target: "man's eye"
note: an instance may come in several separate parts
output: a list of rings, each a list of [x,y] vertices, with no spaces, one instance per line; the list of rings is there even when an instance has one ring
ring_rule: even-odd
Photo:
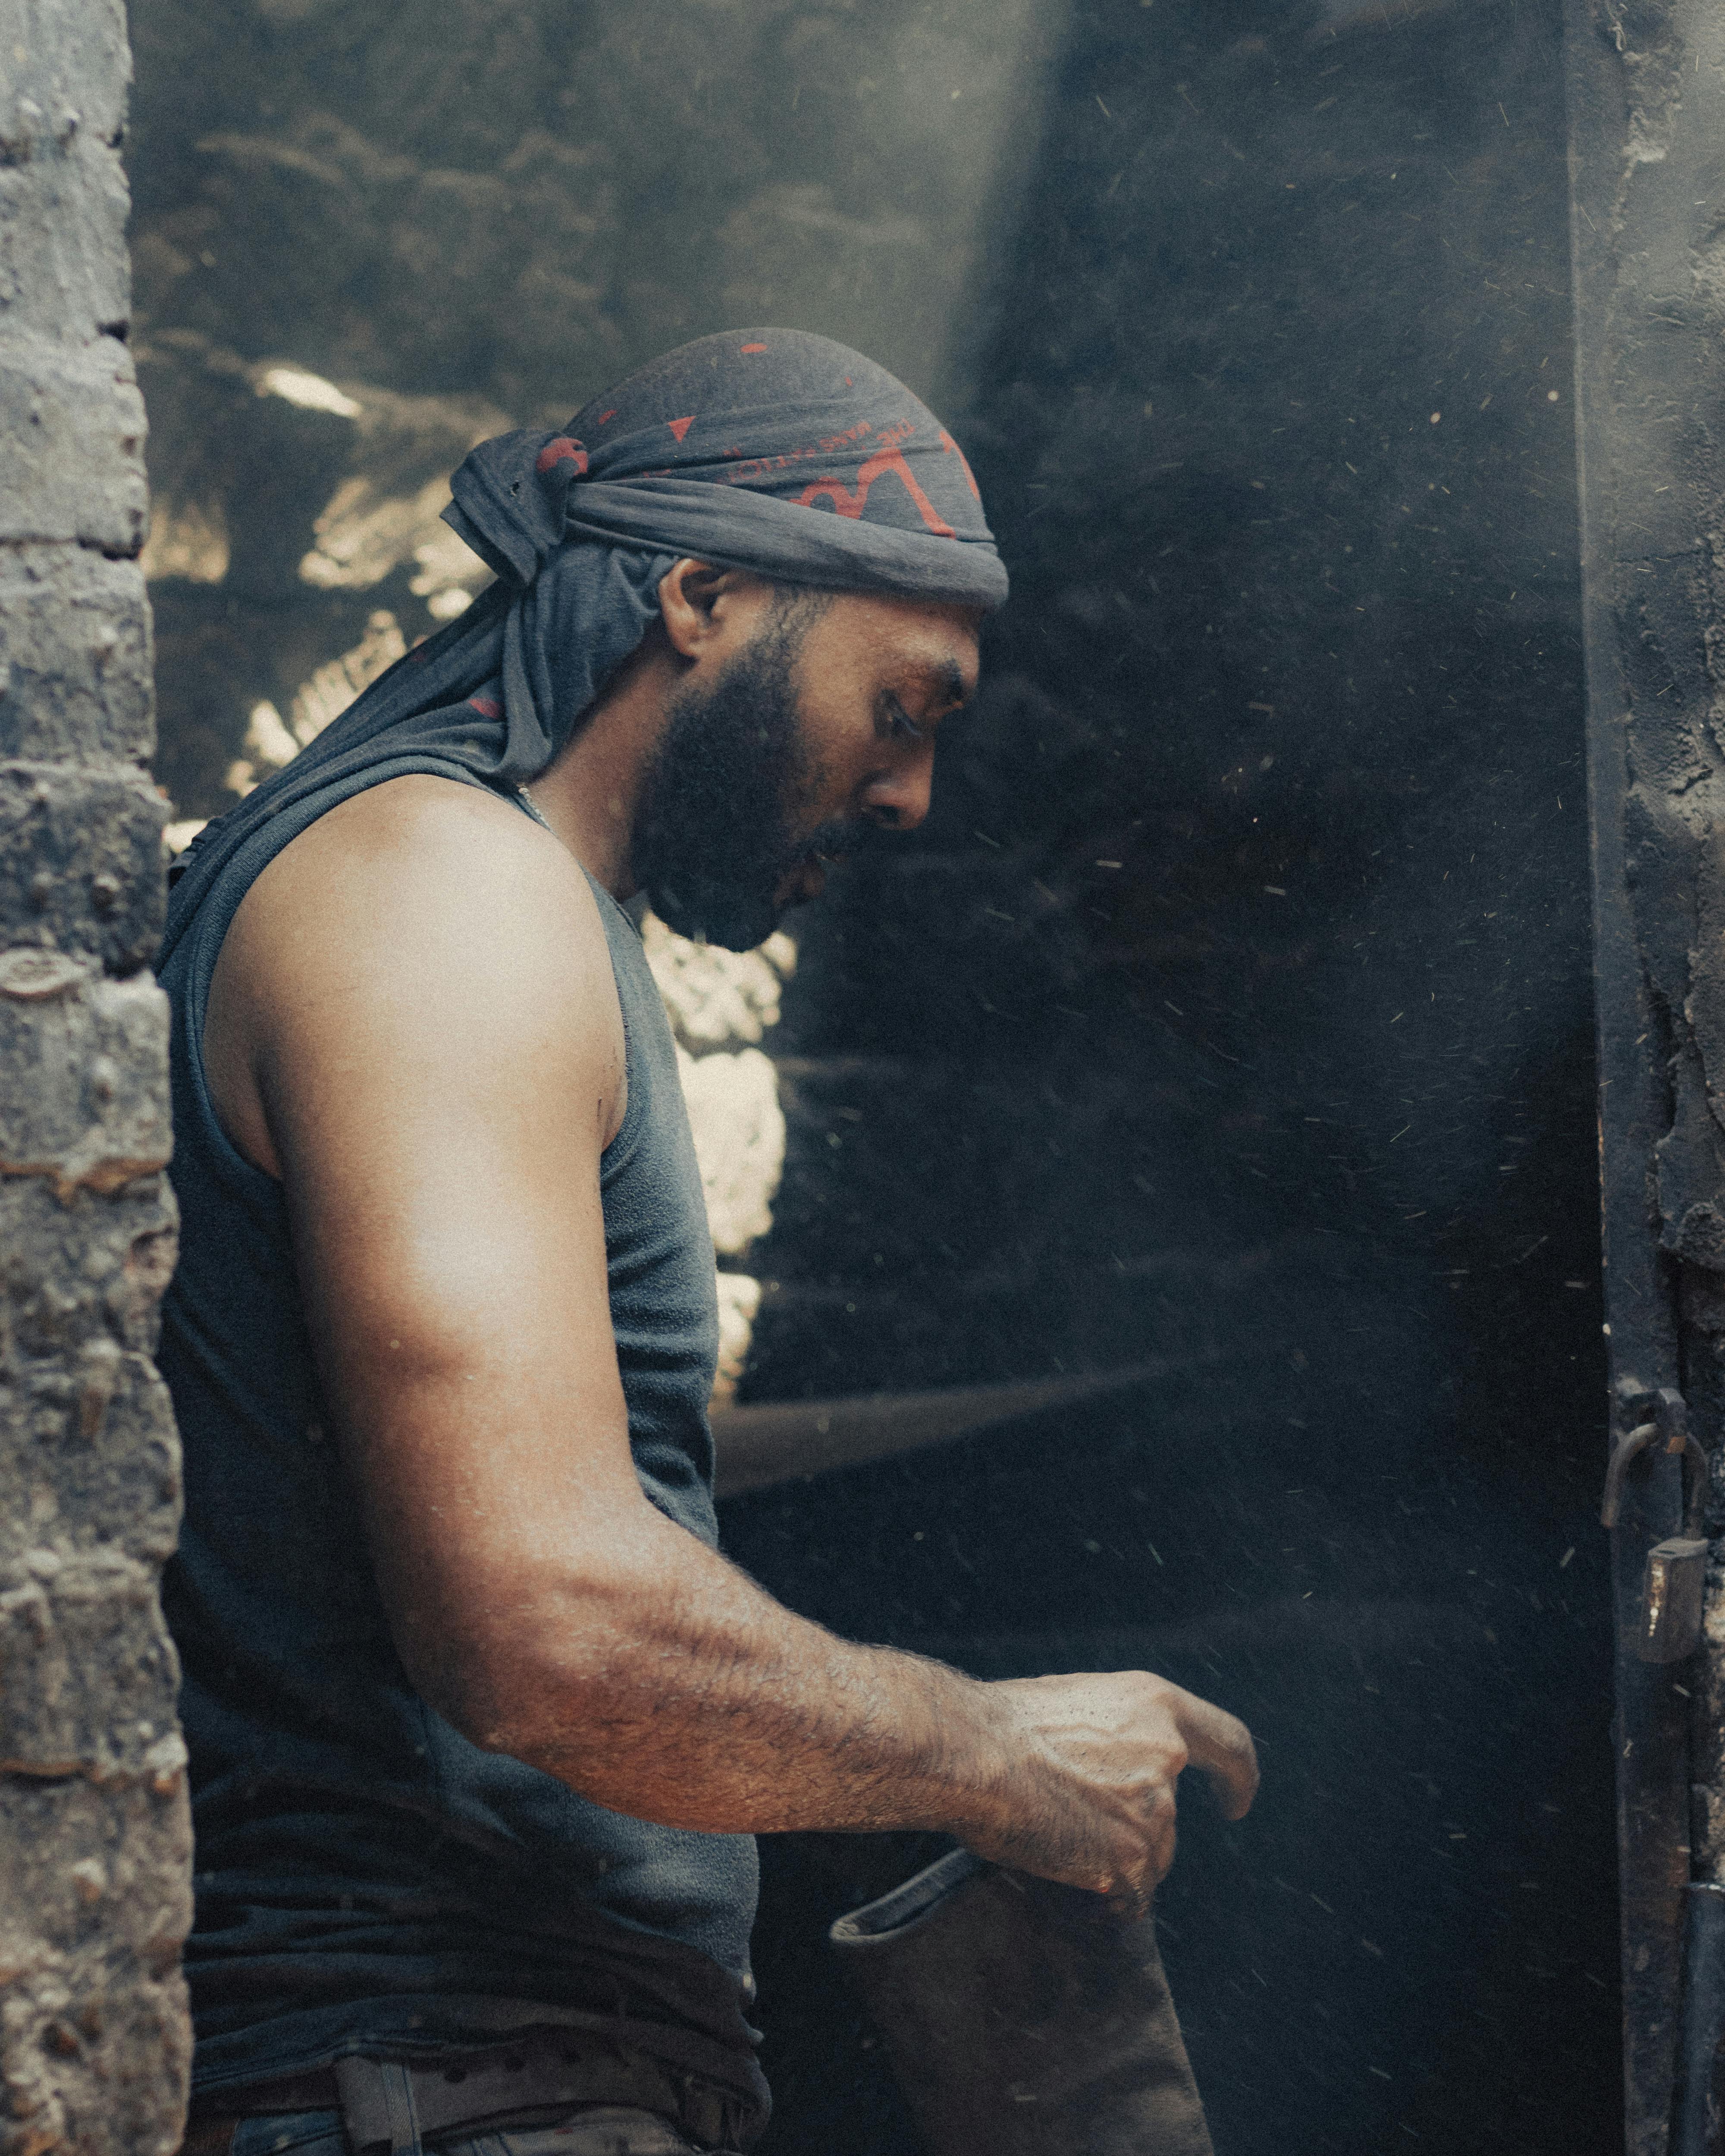
[[[901,739],[919,742],[925,738],[924,731],[915,724],[896,700],[890,700],[887,706],[891,732]]]

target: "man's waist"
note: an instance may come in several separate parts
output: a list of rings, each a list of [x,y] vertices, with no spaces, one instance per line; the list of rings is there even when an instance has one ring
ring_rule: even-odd
[[[340,2112],[353,2156],[510,2127],[549,2123],[578,2106],[600,2104],[629,2105],[673,2118],[690,2141],[709,2148],[745,2148],[762,2130],[768,2108],[752,2064],[696,2033],[655,2024],[564,2010],[553,2025],[531,2028],[481,2046],[369,2046],[305,2069],[195,2094],[187,2149],[224,2149],[239,2118],[297,2112]]]

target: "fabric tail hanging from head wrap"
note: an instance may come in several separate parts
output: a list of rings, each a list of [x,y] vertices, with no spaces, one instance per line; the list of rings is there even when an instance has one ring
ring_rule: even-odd
[[[583,408],[562,431],[520,430],[480,444],[454,474],[446,520],[500,579],[466,612],[398,662],[291,762],[205,830],[177,865],[163,958],[221,871],[251,843],[262,862],[300,829],[344,798],[400,773],[435,771],[501,787],[528,780],[549,762],[657,616],[659,583],[675,560],[686,556],[779,581],[993,608],[1007,597],[1007,581],[967,462],[947,430],[901,382],[861,354],[805,332],[764,328],[705,337],[661,357]]]

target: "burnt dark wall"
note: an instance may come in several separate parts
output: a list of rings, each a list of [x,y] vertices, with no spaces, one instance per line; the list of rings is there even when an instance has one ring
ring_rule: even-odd
[[[1023,223],[998,251],[993,341],[965,432],[1015,583],[988,639],[988,686],[942,747],[934,815],[911,843],[853,864],[832,906],[802,923],[804,961],[780,1037],[793,1134],[750,1382],[757,1398],[1156,1363],[1155,1377],[1112,1401],[727,1507],[729,1546],[775,1591],[841,1630],[940,1653],[982,1674],[1149,1665],[1245,1715],[1262,1744],[1264,1791],[1247,1822],[1225,1828],[1199,1789],[1185,1796],[1182,1855],[1161,1900],[1165,1949],[1221,2153],[1620,2148],[1605,1548],[1595,1517],[1604,1409],[1559,19],[1554,5],[1318,11],[1206,0],[1111,0],[1076,8]],[[876,2052],[815,1952],[811,1915],[885,1885],[922,1847],[814,1838],[769,1846],[760,1974],[780,2111],[771,2151],[911,2148]]]

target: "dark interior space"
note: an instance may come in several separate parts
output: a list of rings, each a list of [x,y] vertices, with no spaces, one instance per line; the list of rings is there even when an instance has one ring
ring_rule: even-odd
[[[1033,192],[999,271],[995,332],[967,436],[1015,580],[978,707],[949,742],[934,816],[907,849],[855,869],[829,919],[811,918],[778,1048],[796,1054],[791,1154],[750,1383],[757,1394],[912,1386],[1158,1360],[1167,1374],[1128,1396],[729,1507],[731,1547],[775,1589],[832,1624],[996,1673],[1149,1664],[1242,1714],[1264,1745],[1265,1795],[1239,1830],[1189,1798],[1182,1857],[1162,1897],[1168,1958],[1221,2150],[1619,2147],[1605,1550],[1594,1512],[1603,1409],[1561,88],[1556,10],[1454,8],[1390,25],[1158,3],[1076,13]],[[772,1847],[762,1971],[786,2148],[905,2147],[861,2033],[839,2073],[831,2037],[845,2011],[812,1946],[808,1910],[886,1882],[886,1852],[834,1843]]]
[[[932,817],[914,839],[860,855],[794,927],[801,959],[768,1041],[790,1133],[772,1231],[743,1260],[766,1283],[742,1396],[810,1399],[1147,1365],[1153,1374],[1106,1400],[726,1504],[727,1547],[785,1601],[848,1634],[933,1653],[982,1675],[1149,1666],[1245,1717],[1262,1748],[1263,1794],[1238,1828],[1192,1788],[1160,1913],[1170,1974],[1222,2156],[1402,2149],[1588,2156],[1621,2148],[1606,1544],[1596,1522],[1604,1410],[1560,12],[1552,0],[1355,8],[1350,0],[1096,0],[1031,6],[352,7],[302,0],[135,0],[140,364],[151,416],[162,781],[185,819],[219,813],[260,699],[295,726],[296,696],[376,638],[424,634],[460,572],[420,552],[440,481],[478,434],[566,414],[664,344],[747,321],[784,321],[864,344],[937,403],[972,458],[1015,589],[988,634],[985,689],[944,743]],[[824,1928],[938,1845],[812,1835],[769,1842],[757,1967],[777,2115],[763,2156],[913,2156],[883,2059],[827,1961]],[[970,90],[993,97],[988,136],[965,135]]]

